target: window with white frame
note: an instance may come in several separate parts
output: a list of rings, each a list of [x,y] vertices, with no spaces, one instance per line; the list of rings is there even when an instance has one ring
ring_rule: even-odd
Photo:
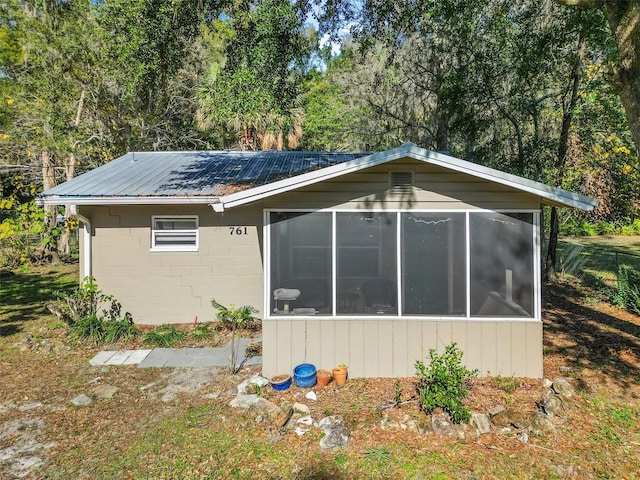
[[[198,251],[198,216],[154,216],[152,219],[152,228],[151,251]]]
[[[332,315],[336,316],[365,315],[455,317],[472,318],[536,318],[538,290],[535,286],[539,275],[537,244],[539,216],[538,211],[518,212],[466,211],[447,212],[367,211],[318,211],[314,212],[269,212],[268,217],[269,238],[267,257],[270,315]]]

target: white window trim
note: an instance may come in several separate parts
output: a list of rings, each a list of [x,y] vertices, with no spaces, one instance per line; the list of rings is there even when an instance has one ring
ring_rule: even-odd
[[[393,316],[360,314],[352,315],[337,315],[336,308],[336,284],[335,231],[336,213],[343,212],[361,212],[363,209],[338,209],[332,208],[320,209],[270,208],[263,210],[263,241],[264,287],[264,309],[266,319],[281,320],[309,319],[318,320],[336,319],[341,320],[357,319],[398,320],[416,320],[431,321],[435,320],[450,321],[495,322],[541,322],[541,291],[540,236],[541,226],[540,209],[531,208],[475,209],[367,209],[368,212],[381,212],[402,214],[414,212],[419,213],[466,213],[466,230],[469,231],[469,213],[533,213],[532,227],[534,240],[533,265],[534,298],[533,313],[531,317],[490,317],[470,316],[470,240],[468,234],[466,240],[467,266],[467,310],[466,315],[457,316],[401,315],[401,307],[398,301],[398,314]],[[271,212],[323,212],[332,214],[332,253],[333,273],[332,284],[333,300],[332,315],[313,316],[275,315],[270,310],[271,275],[270,254],[270,216]]]
[[[155,252],[197,252],[199,249],[199,217],[196,215],[154,215],[151,219],[151,246],[150,251]],[[157,232],[181,234],[195,234],[195,245],[165,245],[159,246],[155,244]],[[157,219],[176,219],[185,220],[183,219],[195,220],[195,229],[167,230],[155,230],[155,223]]]

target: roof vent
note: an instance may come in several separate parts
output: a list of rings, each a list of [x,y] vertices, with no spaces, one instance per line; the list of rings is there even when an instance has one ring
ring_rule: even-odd
[[[397,192],[410,192],[414,184],[414,172],[410,171],[393,171],[389,172],[389,176],[390,188]]]

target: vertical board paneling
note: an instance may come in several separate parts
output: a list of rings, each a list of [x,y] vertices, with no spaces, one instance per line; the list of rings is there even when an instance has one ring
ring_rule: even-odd
[[[336,366],[340,363],[349,364],[350,370],[352,365],[350,345],[351,345],[350,338],[351,333],[350,330],[350,325],[351,321],[347,320],[336,320],[334,323],[335,327],[334,334],[334,357],[331,364],[326,364],[324,368],[330,369]]]
[[[452,334],[452,326],[450,321],[441,321],[436,323],[437,327],[437,347],[438,352],[442,353],[447,345],[451,344]]]
[[[526,332],[527,358],[526,362],[527,366],[527,377],[542,378],[543,374],[543,353],[542,349],[543,341],[543,329],[542,322],[532,322],[526,324]]]
[[[463,356],[463,361],[467,361],[466,360],[466,353],[468,349],[467,342],[467,326],[468,322],[462,321],[451,321],[451,339],[450,343],[455,342],[460,350],[465,353],[465,356]]]
[[[314,320],[306,320],[306,337],[305,341],[306,345],[306,360],[312,362],[319,362],[321,357],[321,352],[322,346],[320,341],[321,339],[321,327],[325,320],[319,321],[314,319]]]
[[[511,343],[512,333],[511,322],[497,322],[496,327],[496,340],[497,344],[496,349],[496,373],[500,372],[501,375],[509,376],[512,375],[512,358],[511,360],[512,347]]]
[[[397,320],[392,320],[388,321],[378,321],[378,372],[380,377],[393,377],[393,336],[394,332],[393,323]]]
[[[357,377],[365,376],[365,357],[364,353],[365,349],[365,344],[364,321],[360,320],[350,320],[349,323],[348,337],[349,341],[349,350],[348,359],[337,357],[337,363],[344,363],[349,365],[350,376]]]
[[[331,366],[330,369],[335,363],[335,320],[326,320],[321,322],[320,332],[321,330],[320,341],[321,350],[319,359],[313,360],[317,368],[320,365]]]
[[[262,324],[263,352],[263,374],[268,378],[278,374],[277,355],[278,346],[277,325],[277,321],[264,321]]]
[[[297,365],[305,361],[307,344],[305,342],[306,332],[305,332],[307,321],[293,320],[291,322],[291,356],[293,365]]]
[[[293,362],[291,355],[292,339],[291,320],[279,320],[276,322],[277,328],[278,344],[278,348],[276,352],[277,358],[277,366],[278,372],[282,373],[291,371],[291,366]]]
[[[408,338],[407,321],[399,319],[392,322],[393,334],[393,344],[392,351],[393,361],[392,376],[399,377],[406,377],[410,375],[408,368],[409,360],[407,356],[408,353],[407,348]]]
[[[379,376],[378,362],[379,358],[378,345],[378,321],[374,320],[365,320],[363,323],[364,353],[363,376]]]
[[[496,322],[482,322],[482,355],[480,375],[496,375],[497,371],[497,359],[496,352],[497,348],[496,329]]]
[[[465,323],[467,331],[467,348],[463,358],[465,363],[469,369],[477,369],[482,375],[482,354],[483,348],[482,323],[475,321],[469,321]]]
[[[422,345],[423,351],[422,356],[425,361],[428,361],[430,349],[437,349],[437,322],[431,321],[424,321],[422,327]]]
[[[526,376],[536,378],[542,378],[542,322],[405,320],[401,319],[374,319],[366,320],[354,319],[292,320],[283,318],[275,320],[270,319],[263,322],[263,375],[268,376],[290,372],[294,366],[305,361],[312,363],[319,368],[331,368],[340,363],[349,364],[351,377],[403,377],[415,375],[414,366],[416,360],[429,361],[429,349],[434,348],[440,352],[454,340],[464,353],[463,361],[471,369],[478,369],[481,375]]]
[[[512,323],[512,330],[511,342],[512,354],[512,374],[517,377],[527,376],[527,324],[519,323]]]

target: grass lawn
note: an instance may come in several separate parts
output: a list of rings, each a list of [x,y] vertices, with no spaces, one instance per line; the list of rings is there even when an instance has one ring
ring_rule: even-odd
[[[263,391],[270,402],[295,401],[307,403],[315,420],[331,414],[341,414],[352,434],[347,447],[330,453],[319,448],[320,430],[312,429],[301,438],[289,431],[279,438],[267,422],[258,423],[256,411],[230,408],[237,384],[259,370],[255,367],[235,375],[212,369],[206,382],[193,389],[186,388],[179,371],[168,369],[139,369],[134,366],[91,367],[88,360],[101,348],[70,343],[65,328],[46,311],[45,304],[55,291],[72,288],[78,281],[75,267],[35,269],[0,281],[0,478],[12,478],[25,471],[29,478],[69,479],[154,478],[320,479],[381,478],[439,479],[640,478],[640,318],[606,304],[598,293],[569,278],[545,289],[545,377],[572,376],[579,390],[563,416],[555,418],[556,434],[530,438],[526,444],[516,440],[515,431],[503,432],[494,428],[491,434],[455,439],[397,429],[382,429],[379,422],[385,414],[401,420],[406,416],[420,420],[424,416],[415,403],[382,411],[381,405],[395,398],[396,382],[392,379],[350,379],[343,388],[317,389],[318,401],[305,400],[305,391],[294,387],[285,392]],[[514,406],[532,412],[544,391],[538,379],[475,379],[468,404],[477,412],[497,405]],[[399,386],[403,399],[414,395],[413,379],[401,379]],[[81,393],[95,398],[89,407],[75,407],[69,401]],[[96,392],[107,385],[118,389],[110,398],[101,398]],[[20,462],[34,461],[31,468],[20,471]],[[614,247],[602,239],[598,245]]]

